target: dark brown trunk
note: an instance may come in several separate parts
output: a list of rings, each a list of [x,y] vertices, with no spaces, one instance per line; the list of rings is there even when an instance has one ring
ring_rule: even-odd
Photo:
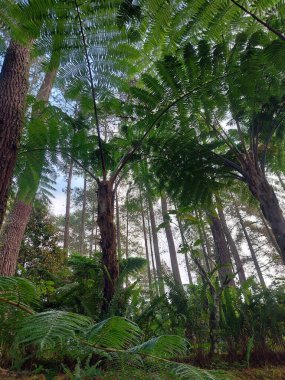
[[[219,212],[219,216],[222,226],[225,235],[229,246],[230,250],[235,262],[236,270],[238,274],[240,284],[243,284],[246,280],[246,278],[242,262],[241,261],[240,256],[235,243],[232,237],[226,222],[225,216],[223,211],[220,207]]]
[[[277,243],[280,249],[280,255],[284,265],[285,263],[285,220],[276,195],[271,185],[269,184],[265,175],[260,168],[255,165],[251,161],[247,161],[243,168],[246,173],[246,180],[249,188],[254,197],[258,200],[262,212],[265,218],[268,222],[275,237]]]
[[[159,287],[160,295],[166,294],[165,293],[165,292],[162,275],[162,269],[159,249],[157,232],[155,218],[153,206],[152,202],[150,198],[148,198],[149,213],[150,217],[152,235],[153,245],[155,258],[156,266],[157,276]]]
[[[95,201],[93,201],[92,208],[92,213],[91,228],[90,245],[90,255],[88,256],[92,257],[93,251],[94,236],[95,220]]]
[[[176,250],[170,223],[169,221],[168,212],[167,200],[163,195],[161,198],[161,204],[162,214],[164,222],[164,227],[167,239],[170,257],[171,263],[172,272],[174,280],[176,283],[182,285],[179,269]]]
[[[24,121],[24,113],[28,88],[28,78],[30,62],[30,56],[31,44],[24,46],[12,40],[6,52],[0,76],[0,227],[2,225],[6,209],[9,190],[16,161],[19,144]]]
[[[267,237],[269,241],[274,247],[278,253],[279,255],[280,253],[280,249],[275,238],[274,234],[272,232],[271,228],[269,227],[267,222],[263,214],[260,209],[259,216],[260,214],[260,216],[267,233]]]
[[[104,180],[99,183],[98,188],[98,225],[101,237],[102,262],[104,273],[104,281],[103,298],[102,313],[107,312],[111,301],[115,292],[115,289],[119,274],[119,268],[116,247],[116,229],[114,221],[114,207],[115,197],[112,184],[110,181]]]
[[[255,268],[258,275],[259,280],[263,287],[264,286],[265,287],[266,286],[263,275],[258,262],[257,257],[249,236],[244,222],[242,217],[240,213],[237,205],[235,205],[235,209],[241,226],[248,245]]]
[[[86,175],[84,175],[84,179],[83,196],[82,211],[81,220],[81,224],[79,240],[79,252],[82,254],[86,253],[85,252],[85,228],[86,210],[87,192],[87,180]]]
[[[209,215],[211,223],[210,225],[213,236],[215,247],[216,263],[219,267],[218,271],[221,284],[223,287],[223,284],[227,283],[230,285],[234,286],[232,266],[230,255],[225,237],[220,219],[216,216],[212,215]]]
[[[65,216],[64,235],[64,243],[63,248],[68,251],[69,245],[69,235],[70,221],[70,217],[71,197],[71,187],[73,171],[73,163],[71,160],[69,167],[67,182],[66,197],[66,209]]]
[[[22,241],[26,227],[28,223],[32,209],[32,204],[26,204],[22,201],[18,201],[9,216],[6,224],[3,229],[3,233],[1,237],[1,245],[2,245],[0,253],[0,275],[5,276],[13,276],[15,275],[21,241]]]
[[[190,262],[188,257],[187,250],[186,250],[188,246],[185,236],[184,231],[181,220],[180,219],[178,215],[177,214],[177,219],[181,237],[182,243],[184,247],[185,251],[184,253],[186,268],[190,285],[193,285],[193,281],[192,277],[191,270]]]
[[[143,231],[144,240],[145,244],[145,248],[147,264],[147,269],[149,288],[150,295],[152,298],[152,279],[150,265],[150,260],[148,247],[147,234],[145,220],[145,215],[143,207],[142,196],[140,191],[140,204],[142,221]]]

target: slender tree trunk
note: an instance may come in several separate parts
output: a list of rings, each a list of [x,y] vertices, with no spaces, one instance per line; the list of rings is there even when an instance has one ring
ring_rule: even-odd
[[[241,226],[248,245],[255,268],[260,282],[262,286],[266,287],[266,286],[262,272],[259,265],[255,251],[252,245],[251,240],[248,234],[245,224],[237,206],[238,205],[235,205],[235,209]]]
[[[2,225],[5,213],[10,186],[16,161],[18,148],[23,127],[25,106],[28,89],[28,78],[30,63],[30,58],[31,44],[24,46],[12,40],[6,52],[0,75],[0,228]]]
[[[92,210],[92,215],[91,226],[91,230],[90,247],[90,257],[92,257],[93,251],[94,234],[95,222],[95,201],[93,201]]]
[[[40,173],[32,178],[31,179],[32,183],[29,189],[22,194],[20,189],[10,215],[9,216],[1,234],[0,259],[0,267],[7,268],[6,264],[1,264],[10,260],[9,258],[16,262],[11,262],[8,267],[15,270],[19,254],[21,242],[23,238],[26,227],[28,223],[32,208],[32,203],[39,185],[40,177]],[[54,69],[52,72],[46,74],[37,95],[37,100],[47,102],[49,98],[53,83],[56,76],[57,70]],[[22,175],[23,177],[30,175],[30,168],[26,167]],[[32,113],[32,118],[37,118],[39,116],[36,108],[33,108]],[[42,152],[37,159],[42,163],[44,160],[44,152]],[[13,276],[15,272],[8,273],[6,270],[5,275],[9,276]],[[18,218],[23,217],[23,220],[16,220],[15,215]],[[19,182],[21,187],[21,176]],[[39,165],[40,170],[43,168]],[[1,129],[1,122],[0,124],[0,131]]]
[[[84,178],[83,199],[82,208],[81,224],[79,242],[79,252],[82,254],[86,253],[85,252],[85,228],[86,210],[87,192],[87,180],[86,175],[85,173]]]
[[[64,235],[64,243],[63,248],[67,251],[69,247],[69,235],[70,221],[70,217],[71,197],[71,187],[73,171],[73,161],[71,161],[69,167],[67,182],[66,197],[66,209],[65,216]]]
[[[230,254],[225,237],[220,219],[216,216],[209,214],[210,219],[211,223],[210,225],[214,240],[216,258],[216,262],[220,267],[218,271],[220,280],[222,287],[225,282],[229,281],[229,285],[235,286],[234,285],[232,266]],[[230,280],[228,279],[233,278]]]
[[[149,244],[151,256],[152,266],[152,268],[154,280],[156,292],[157,296],[159,293],[159,292],[157,280],[157,274],[155,264],[153,248],[153,244],[151,230],[150,223],[150,219],[148,209],[147,212],[147,218],[148,230]]]
[[[147,262],[147,270],[149,287],[150,295],[152,299],[152,279],[150,265],[150,260],[148,247],[147,234],[145,220],[145,215],[143,207],[142,196],[140,191],[140,204],[142,221],[143,231],[145,245],[145,249]]]
[[[284,191],[285,189],[285,184],[280,173],[278,171],[276,174],[279,180],[281,186]]]
[[[187,254],[187,252],[186,250],[184,254],[185,260],[186,268],[188,276],[190,286],[191,285],[193,285],[193,281],[191,272],[191,268],[189,258]],[[177,219],[180,232],[182,243],[185,247],[185,248],[189,246],[188,245],[185,236],[184,231],[181,220],[180,219],[178,215],[177,214]]]
[[[181,285],[182,285],[179,269],[176,250],[175,246],[172,232],[171,227],[168,216],[168,211],[167,200],[163,195],[161,198],[161,204],[162,214],[164,222],[164,227],[167,239],[170,257],[172,270],[173,277],[175,282]]]
[[[110,181],[104,180],[99,183],[98,188],[98,225],[100,230],[102,255],[102,261],[104,272],[104,282],[103,297],[104,299],[102,307],[102,313],[107,312],[111,301],[115,292],[115,289],[119,274],[119,268],[116,247],[116,229],[114,221],[114,208],[115,196],[112,183]]]
[[[202,244],[201,245],[205,263],[206,265],[206,269],[208,273],[211,271],[211,267],[209,261],[210,247],[207,245],[207,251],[205,247],[205,243],[207,244],[208,242],[205,231],[202,218],[200,213],[199,212],[199,216],[197,211],[195,211],[195,215],[198,220],[199,218],[200,224],[199,222],[198,227],[199,237],[202,242]]]
[[[165,292],[162,275],[162,269],[159,249],[157,232],[155,218],[153,206],[151,199],[148,196],[148,201],[150,220],[151,224],[152,236],[154,252],[155,258],[157,275],[159,287],[160,295],[163,295]]]
[[[277,243],[280,249],[280,253],[284,266],[285,264],[285,220],[276,195],[271,185],[269,184],[265,175],[260,168],[256,166],[253,162],[249,161],[243,165],[244,172],[246,173],[246,180],[249,188],[254,197],[258,200],[262,212],[265,218],[268,222],[270,226],[275,237]]]
[[[218,342],[219,344],[220,318],[220,297],[216,290],[215,289],[211,287],[210,290],[211,295],[212,299],[212,303],[210,309],[209,319],[210,341],[210,347],[209,354],[210,358],[218,354],[219,353]]]
[[[231,252],[234,259],[240,283],[241,284],[243,284],[246,280],[246,278],[242,262],[241,260],[235,243],[228,228],[223,210],[221,207],[218,212],[219,214],[219,218],[221,222],[223,230],[227,240]]]
[[[116,221],[117,239],[117,243],[118,257],[121,258],[121,252],[122,254],[121,245],[121,236],[120,219],[120,214],[119,205],[118,196],[118,192],[116,192]]]

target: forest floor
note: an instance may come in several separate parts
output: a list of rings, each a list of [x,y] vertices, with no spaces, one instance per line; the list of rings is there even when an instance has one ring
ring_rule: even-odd
[[[273,366],[275,367],[252,368],[246,369],[242,369],[228,370],[224,371],[224,380],[285,380],[285,366]],[[59,375],[54,377],[46,376],[42,374],[19,374],[8,371],[9,370],[0,369],[0,379],[13,380],[17,379],[22,380],[66,380],[71,379],[65,375]],[[135,371],[133,374],[129,373],[126,375],[119,374],[114,372],[108,372],[102,377],[97,377],[93,380],[156,380],[157,378],[155,375],[150,377],[146,376],[146,373],[139,371]],[[164,380],[170,380],[170,377],[165,377]],[[162,380],[161,375],[158,379]]]

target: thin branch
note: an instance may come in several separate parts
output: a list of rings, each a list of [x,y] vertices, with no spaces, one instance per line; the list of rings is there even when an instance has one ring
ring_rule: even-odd
[[[160,111],[153,121],[149,126],[145,132],[140,140],[122,157],[116,169],[111,175],[111,182],[115,182],[116,178],[120,172],[127,163],[138,149],[142,146],[142,144],[145,139],[149,134],[158,121],[160,120],[163,115],[169,111],[172,107],[185,98],[191,94],[195,93],[195,92],[204,87],[206,87],[210,84],[214,82],[218,79],[222,79],[228,76],[233,74],[234,73],[229,73],[231,74],[224,75],[214,79],[194,88],[190,91],[182,95],[178,98],[165,107],[164,109]]]
[[[31,315],[35,314],[35,312],[31,309],[25,305],[22,304],[15,301],[10,300],[5,298],[6,297],[0,297],[0,302],[3,302],[9,304],[26,312]]]
[[[279,31],[276,29],[272,27],[266,22],[261,19],[242,5],[240,4],[235,0],[230,0],[230,1],[250,16],[255,20],[266,28],[273,33],[280,39],[284,42],[285,42],[285,35],[284,35]]]
[[[86,40],[82,21],[79,6],[77,2],[77,0],[74,0],[75,2],[76,9],[79,22],[81,37],[82,35],[82,41],[84,49],[85,57],[87,65],[88,72],[92,97],[94,111],[95,121],[98,138],[98,142],[101,162],[102,168],[103,180],[105,180],[107,175],[106,166],[103,148],[101,138],[99,123],[98,113],[96,101],[96,97],[94,84],[93,77],[91,69],[91,63],[89,57]]]

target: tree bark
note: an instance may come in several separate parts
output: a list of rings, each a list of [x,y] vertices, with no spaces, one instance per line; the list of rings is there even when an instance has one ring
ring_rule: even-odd
[[[85,252],[85,227],[86,211],[87,193],[87,182],[86,173],[84,176],[83,199],[82,208],[81,222],[81,226],[80,231],[81,229],[79,240],[79,252],[82,254],[86,253]]]
[[[191,285],[193,285],[193,281],[191,272],[191,268],[189,258],[187,254],[187,252],[186,250],[184,254],[185,260],[186,268],[188,276],[190,286]],[[184,231],[181,220],[180,219],[178,215],[177,214],[177,219],[180,232],[182,242],[186,249],[187,246],[188,248],[188,245],[185,236]]]
[[[117,240],[117,247],[119,260],[121,257],[121,252],[122,254],[121,245],[121,236],[120,219],[120,213],[118,197],[118,192],[116,192],[116,222]]]
[[[15,275],[21,241],[22,241],[26,227],[28,223],[32,209],[32,205],[19,201],[17,201],[17,205],[10,214],[6,225],[3,230],[3,235],[1,236],[2,246],[0,254],[0,276],[11,276]]]
[[[145,248],[147,263],[147,272],[148,276],[149,290],[151,298],[152,298],[152,279],[150,265],[150,260],[148,246],[147,235],[145,219],[145,213],[143,207],[142,196],[140,191],[140,204],[142,221],[143,231],[144,240],[145,244]]]
[[[168,211],[167,200],[163,195],[161,198],[161,204],[162,214],[164,222],[164,227],[167,239],[170,257],[171,263],[172,272],[174,280],[177,284],[182,285],[181,276],[180,277],[179,267],[178,263],[176,250],[170,223],[168,217]]]
[[[115,196],[112,183],[107,180],[102,180],[98,186],[98,225],[101,237],[102,262],[104,273],[104,283],[103,296],[102,313],[107,313],[109,306],[115,292],[115,289],[119,274],[119,268],[116,247],[116,229],[114,221],[114,208]]]
[[[161,295],[165,294],[165,292],[162,275],[162,269],[159,249],[157,232],[153,205],[151,200],[149,196],[148,198],[148,203],[150,219],[152,235],[153,244],[156,266],[157,276],[160,294]]]
[[[262,170],[251,161],[247,160],[243,167],[244,171],[246,174],[245,178],[249,188],[254,197],[258,200],[262,212],[265,218],[268,222],[275,237],[277,243],[280,249],[280,255],[284,265],[285,265],[285,220],[276,195],[273,188],[268,182],[266,177]]]
[[[225,237],[220,219],[216,216],[209,214],[211,223],[210,225],[214,240],[215,248],[216,262],[220,267],[218,270],[220,280],[222,287],[224,283],[228,282],[229,285],[234,286],[232,266],[230,255]]]
[[[241,226],[248,245],[251,255],[259,280],[262,285],[262,286],[266,287],[266,286],[263,275],[261,270],[253,247],[249,236],[244,222],[242,217],[237,206],[238,205],[235,205],[235,209]]]
[[[0,227],[2,225],[6,209],[9,190],[16,161],[19,144],[24,121],[24,113],[28,88],[28,78],[30,63],[30,58],[31,44],[24,46],[12,40],[6,52],[0,75],[0,166]]]
[[[73,163],[71,160],[69,167],[67,182],[66,197],[66,209],[65,216],[64,235],[64,243],[63,248],[67,251],[69,247],[69,235],[70,221],[70,217],[71,197],[71,187],[73,171]]]
[[[148,209],[147,212],[147,222],[148,234],[150,251],[152,264],[152,270],[155,286],[157,296],[159,293],[158,285],[157,280],[157,274],[155,264],[154,254],[153,249],[153,244],[151,230],[150,223],[150,219]]]
[[[7,222],[3,229],[1,236],[0,263],[0,267],[6,267],[6,264],[2,263],[2,260],[6,261],[9,260],[9,253],[11,250],[11,261],[9,268],[16,270],[16,267],[22,239],[23,239],[25,230],[28,223],[32,208],[32,203],[39,185],[40,179],[40,174],[37,176],[30,180],[38,182],[32,184],[23,195],[20,191],[19,191],[11,212],[11,215],[8,217]],[[54,80],[56,76],[57,70],[53,69],[52,71],[46,74],[37,95],[37,100],[47,102],[49,98]],[[37,113],[36,107],[32,109],[32,118],[40,117]],[[43,151],[38,158],[39,161],[43,161],[45,152]],[[26,176],[30,174],[29,168],[22,173],[22,176]],[[23,217],[23,220],[15,220],[15,215],[18,218]],[[9,276],[13,276],[16,273],[10,272]],[[19,182],[21,185],[21,177]],[[11,238],[14,241],[10,241]],[[1,122],[0,127],[1,129]],[[1,140],[0,145],[1,147]]]
[[[242,262],[240,258],[240,256],[235,243],[232,237],[226,222],[225,216],[222,208],[219,208],[219,211],[218,211],[223,230],[225,235],[231,252],[235,262],[236,268],[238,275],[240,284],[243,284],[246,280],[246,278]]]

